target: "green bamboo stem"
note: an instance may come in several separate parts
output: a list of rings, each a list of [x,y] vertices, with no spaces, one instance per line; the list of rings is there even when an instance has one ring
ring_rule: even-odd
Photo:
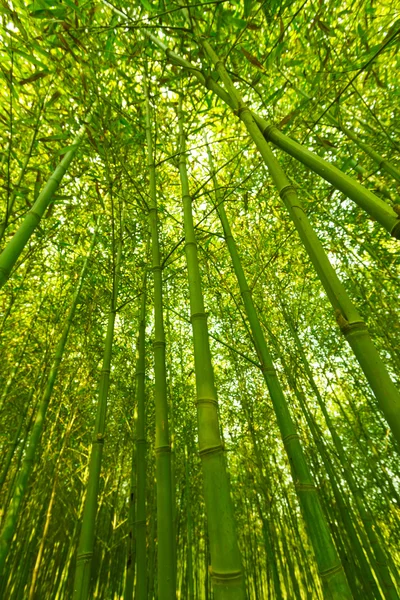
[[[42,103],[39,107],[37,119],[35,124],[33,133],[25,159],[22,165],[18,179],[8,201],[6,209],[6,213],[4,219],[0,224],[0,243],[3,238],[7,227],[9,218],[12,213],[17,194],[22,182],[24,177],[30,160],[32,155],[33,150],[36,140],[39,129],[40,118],[44,103]]]
[[[39,447],[46,414],[65,349],[73,319],[75,314],[86,272],[96,239],[96,228],[89,253],[84,262],[62,333],[55,352],[54,358],[44,391],[40,401],[21,468],[17,478],[15,489],[5,519],[3,529],[0,536],[0,579],[5,563],[17,525],[21,504],[27,488],[30,475],[33,469],[36,453]]]
[[[295,425],[291,417],[288,405],[277,377],[275,368],[262,331],[236,245],[229,224],[220,194],[214,171],[211,154],[207,145],[209,153],[210,168],[215,190],[217,210],[224,231],[224,235],[230,254],[252,334],[253,341],[261,366],[262,373],[270,394],[284,446],[287,453],[292,470],[293,479],[307,529],[315,554],[322,583],[328,593],[333,598],[352,598],[351,593],[348,588],[345,576],[329,532],[329,528],[322,511],[315,486],[307,464]]]
[[[145,337],[146,315],[146,290],[147,270],[144,276],[139,328],[138,355],[136,375],[137,379],[137,411],[136,434],[136,488],[137,492],[136,509],[136,558],[137,564],[136,587],[135,600],[147,600],[147,566],[146,543],[146,434],[145,411]]]
[[[133,447],[131,462],[131,473],[130,484],[129,503],[127,523],[128,527],[127,554],[126,565],[126,575],[124,591],[124,600],[132,600],[133,596],[135,575],[136,557],[136,521],[135,517],[136,513],[136,490],[137,482],[136,443]],[[138,373],[136,373],[136,391],[138,394],[139,383],[138,379],[139,379]]]
[[[178,120],[179,124],[180,152],[179,168],[182,191],[185,239],[185,249],[189,283],[190,308],[193,333],[194,353],[197,400],[198,430],[200,454],[202,465],[205,501],[210,545],[211,563],[210,568],[215,600],[245,600],[245,594],[240,554],[238,546],[235,522],[222,441],[220,436],[217,406],[217,400],[208,334],[207,318],[204,307],[201,280],[192,211],[192,204],[186,167],[186,145],[183,124],[183,115],[180,101]]]
[[[28,212],[20,226],[6,246],[0,255],[0,288],[4,285],[10,276],[12,270],[19,257],[52,200],[54,194],[74,157],[86,131],[86,125],[90,120],[90,115],[85,124],[83,124],[72,144],[55,170],[48,180],[45,186]]]
[[[348,468],[349,461],[340,439],[316,385],[301,343],[290,319],[282,305],[283,314],[295,341],[297,351],[301,358],[311,385],[314,391],[320,408],[323,414],[334,444],[344,475],[355,502],[371,547],[376,559],[374,563],[377,574],[385,591],[385,597],[395,600],[399,599],[390,574],[385,553],[372,526],[372,516],[353,475],[352,470]],[[287,373],[288,379],[298,398],[301,406],[314,437],[321,450],[321,455],[328,472],[330,468],[326,461],[324,445],[321,447],[323,436],[317,425],[308,411],[305,400],[297,387],[283,356],[281,354],[281,359]],[[364,555],[360,553],[358,548],[359,561],[373,586],[374,581],[368,572],[368,566],[365,562]],[[357,542],[351,529],[346,527],[350,534],[357,548]],[[348,514],[344,508],[344,524],[348,523]],[[332,477],[330,477],[333,485]]]
[[[29,589],[28,600],[35,600],[37,583],[42,563],[44,552],[45,543],[47,539],[53,508],[56,498],[57,485],[58,485],[60,473],[60,462],[66,447],[67,442],[70,435],[73,424],[76,417],[76,413],[74,413],[69,421],[62,443],[60,451],[57,457],[53,475],[53,484],[52,489],[47,507],[44,526],[40,538],[40,543],[36,558],[35,564],[31,576]]]
[[[383,157],[378,153],[370,146],[361,140],[350,130],[341,124],[337,123],[337,126],[362,150],[378,165],[379,169],[386,171],[390,175],[396,180],[400,183],[400,170],[395,167],[392,163]]]
[[[81,529],[78,543],[73,592],[73,600],[88,600],[90,591],[92,562],[95,538],[95,524],[98,505],[98,496],[105,431],[107,406],[115,320],[117,309],[117,301],[122,252],[123,226],[123,216],[113,276],[113,285],[110,309],[104,346],[103,361],[100,377],[96,418],[92,441],[89,464],[89,474],[86,489],[86,494],[83,511]]]
[[[367,328],[350,299],[344,287],[338,278],[322,246],[309,221],[298,197],[295,189],[290,183],[257,126],[252,115],[234,86],[225,68],[206,40],[202,45],[210,57],[233,99],[238,114],[256,145],[265,163],[304,245],[336,314],[336,319],[341,330],[353,351],[376,397],[378,404],[386,419],[399,446],[400,446],[400,394],[390,377],[371,339]]]
[[[156,429],[155,449],[156,455],[157,501],[157,514],[158,590],[159,600],[172,600],[176,597],[174,546],[174,537],[172,494],[171,448],[169,432],[168,417],[167,387],[165,353],[165,338],[163,316],[162,277],[158,232],[156,178],[152,139],[151,122],[151,110],[149,98],[149,93],[145,76],[144,81],[144,89],[146,101],[146,132],[147,154],[150,186],[149,193],[150,202],[149,219],[152,247],[152,266],[154,286],[154,362]]]

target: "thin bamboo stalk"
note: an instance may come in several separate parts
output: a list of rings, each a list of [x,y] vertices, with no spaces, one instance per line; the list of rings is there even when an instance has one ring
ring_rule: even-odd
[[[117,309],[117,301],[119,280],[121,264],[124,219],[122,214],[121,228],[113,277],[113,284],[110,309],[104,346],[103,361],[100,379],[96,417],[89,463],[89,474],[86,489],[86,496],[83,511],[81,528],[77,551],[73,595],[73,600],[88,600],[90,591],[92,562],[95,539],[95,528],[102,457],[103,452],[110,373],[115,320]]]
[[[9,506],[5,520],[3,529],[0,536],[0,579],[4,566],[16,528],[20,509],[28,484],[29,478],[33,468],[36,454],[39,447],[46,414],[68,338],[70,330],[78,302],[91,255],[95,244],[96,238],[97,226],[96,228],[89,253],[84,262],[67,317],[60,339],[57,345],[52,365],[30,435],[28,446],[23,461],[21,469],[18,475],[14,493]]]

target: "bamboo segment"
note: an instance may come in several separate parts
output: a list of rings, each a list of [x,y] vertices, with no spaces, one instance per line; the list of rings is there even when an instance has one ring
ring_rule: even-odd
[[[46,414],[65,349],[68,337],[79,299],[83,283],[87,270],[88,264],[95,244],[97,227],[96,229],[89,253],[84,262],[64,327],[59,341],[56,348],[54,358],[44,391],[40,401],[35,419],[30,435],[28,446],[23,461],[21,469],[18,475],[14,493],[10,503],[9,508],[5,517],[4,526],[0,536],[0,577],[1,577],[4,566],[17,525],[20,509],[28,484],[29,478],[33,468],[36,454],[39,446]]]
[[[26,215],[20,226],[0,255],[0,288],[4,285],[10,276],[12,269],[30,238],[40,221],[47,208],[51,202],[54,194],[74,157],[86,131],[86,124],[90,122],[90,116],[87,121],[81,128],[74,140],[70,150],[68,150],[32,206]]]
[[[92,562],[95,538],[95,525],[97,509],[101,467],[104,441],[108,393],[115,319],[116,315],[119,278],[121,265],[123,228],[121,229],[113,278],[113,287],[110,310],[104,347],[102,370],[101,369],[96,418],[92,442],[89,465],[89,474],[83,511],[81,530],[78,544],[73,593],[73,600],[89,600]]]
[[[213,584],[215,600],[245,600],[245,595],[240,553],[238,548],[235,522],[222,441],[220,436],[217,406],[217,400],[208,334],[207,318],[204,307],[195,233],[193,222],[192,205],[186,168],[185,147],[185,136],[183,128],[183,114],[180,104],[179,111],[180,155],[179,167],[184,213],[185,249],[189,282],[189,291],[194,350],[197,402],[199,444],[203,472],[204,492],[210,544],[211,562],[210,570]]]
[[[147,84],[145,80],[144,87],[146,99],[146,131],[147,151],[150,185],[150,201],[149,218],[152,247],[152,265],[154,285],[154,322],[155,330],[153,347],[154,354],[155,398],[156,420],[156,439],[155,443],[156,461],[157,495],[158,579],[158,594],[159,600],[175,600],[175,564],[174,555],[172,489],[171,450],[168,421],[167,387],[165,357],[165,339],[163,317],[162,284],[162,273],[160,263],[160,253],[158,235],[156,183],[156,177],[153,151],[151,125],[151,112]]]
[[[261,364],[261,369],[271,397],[278,424],[291,467],[296,490],[300,503],[310,539],[314,549],[322,583],[327,593],[333,598],[353,598],[349,588],[323,513],[321,507],[318,496],[300,441],[295,425],[291,417],[287,402],[276,374],[275,368],[262,331],[236,245],[229,224],[219,191],[212,162],[211,152],[209,152],[210,169],[215,189],[217,210],[224,231],[224,235],[229,251],[250,326],[254,345]]]
[[[203,45],[216,67],[233,99],[238,115],[245,125],[267,166],[273,180],[304,245],[336,314],[336,319],[341,330],[352,349],[377,399],[378,404],[386,419],[399,446],[400,446],[400,394],[390,377],[385,366],[373,344],[366,326],[351,301],[344,287],[338,278],[322,246],[309,221],[298,197],[295,189],[290,183],[257,126],[250,111],[244,103],[221,62],[208,43],[204,41]]]

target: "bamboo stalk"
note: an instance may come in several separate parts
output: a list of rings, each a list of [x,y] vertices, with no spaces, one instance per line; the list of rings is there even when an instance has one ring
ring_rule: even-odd
[[[197,402],[199,444],[203,475],[204,493],[210,545],[211,563],[210,569],[212,580],[215,600],[244,600],[245,595],[240,554],[237,541],[236,528],[222,441],[220,436],[217,406],[217,398],[208,335],[207,317],[204,307],[195,233],[193,221],[192,206],[186,167],[186,146],[183,125],[183,114],[180,100],[178,121],[179,121],[180,157],[179,165],[184,215],[185,247],[189,284],[189,291],[194,350]]]

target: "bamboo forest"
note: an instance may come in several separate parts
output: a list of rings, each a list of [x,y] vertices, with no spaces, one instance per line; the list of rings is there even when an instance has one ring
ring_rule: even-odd
[[[0,598],[6,600],[400,600],[400,358],[399,289],[400,197],[400,0],[137,0],[0,0],[0,342]]]

